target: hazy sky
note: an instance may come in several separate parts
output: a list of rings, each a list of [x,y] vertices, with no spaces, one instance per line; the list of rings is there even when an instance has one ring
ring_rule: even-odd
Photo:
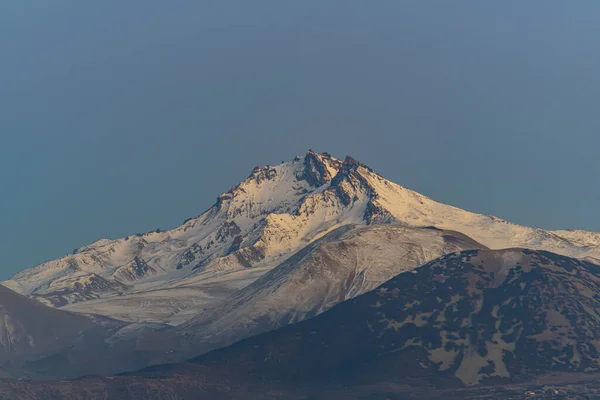
[[[308,148],[340,156],[350,154],[392,180],[438,200],[471,210],[496,215],[519,223],[549,228],[578,228],[600,231],[600,4],[597,0],[583,1],[423,1],[338,1],[64,0],[2,0],[0,12],[0,279],[102,237],[117,237],[158,228],[170,228],[208,208],[220,194],[246,177],[255,165],[280,162],[305,153]]]

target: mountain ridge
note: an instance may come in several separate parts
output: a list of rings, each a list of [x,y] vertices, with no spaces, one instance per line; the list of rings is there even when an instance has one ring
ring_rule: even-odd
[[[429,228],[415,228],[392,224],[366,226],[346,225],[331,232],[310,244],[244,288],[225,299],[221,303],[178,326],[177,330],[201,343],[204,351],[226,346],[244,338],[275,329],[319,315],[337,304],[362,294],[373,289],[394,276],[445,254],[470,249],[488,249],[460,233]]]
[[[595,264],[545,251],[513,248],[500,250],[467,250],[442,256],[415,269],[398,275],[371,291],[340,304],[314,318],[240,341],[227,348],[211,352],[190,361],[206,367],[223,368],[223,372],[257,377],[265,382],[284,382],[301,385],[310,381],[348,383],[358,380],[365,384],[401,376],[429,380],[436,385],[454,387],[526,381],[540,375],[552,373],[600,373],[599,306],[600,268]],[[176,371],[186,367],[174,364],[154,367],[130,375],[164,376],[170,369]]]
[[[480,399],[531,398],[568,398],[569,393],[577,394],[572,398],[589,398],[588,394],[598,394],[597,378],[600,372],[600,295],[600,268],[594,264],[544,251],[514,248],[499,250],[468,250],[445,255],[413,270],[398,275],[371,291],[340,304],[314,318],[255,336],[181,363],[159,365],[111,377],[88,377],[66,382],[32,382],[0,381],[0,394],[32,399],[51,394],[53,398],[112,397],[131,399],[165,398],[324,399],[368,398]]]
[[[415,227],[431,226],[462,233],[490,248],[523,247],[546,250],[595,262],[600,261],[600,234],[583,231],[550,231],[518,225],[493,216],[477,214],[437,202],[425,196],[387,180],[370,168],[350,157],[342,161],[328,154],[309,151],[305,156],[274,166],[256,167],[244,181],[219,196],[213,206],[197,217],[186,220],[183,225],[168,231],[158,230],[114,240],[101,239],[66,256],[20,272],[3,284],[18,292],[50,305],[87,313],[86,305],[114,302],[123,296],[131,300],[132,314],[143,315],[145,300],[135,298],[140,293],[160,290],[167,298],[177,295],[172,288],[190,288],[185,296],[175,298],[153,322],[163,322],[171,319],[176,324],[184,320],[175,315],[221,301],[233,291],[245,286],[301,249],[331,231],[347,224],[371,225],[392,223]],[[107,306],[100,312],[114,317],[114,307]],[[220,289],[214,290],[216,280]]]

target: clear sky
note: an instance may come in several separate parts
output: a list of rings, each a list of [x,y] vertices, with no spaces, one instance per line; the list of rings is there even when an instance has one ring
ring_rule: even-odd
[[[600,4],[597,0],[433,1],[421,0],[333,1],[73,0],[2,0],[0,12],[0,279],[97,239],[176,226],[188,217],[198,215],[213,203],[217,195],[244,179],[255,165],[277,163],[313,149],[338,156],[351,155],[396,182],[438,200],[474,211],[492,214],[517,222],[547,228],[577,228],[600,231]]]

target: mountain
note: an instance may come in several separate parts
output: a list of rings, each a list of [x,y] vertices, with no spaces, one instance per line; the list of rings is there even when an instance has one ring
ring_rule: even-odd
[[[271,330],[318,315],[338,303],[369,291],[397,274],[445,254],[466,249],[480,249],[485,247],[460,233],[432,228],[415,228],[394,224],[364,226],[348,224],[333,231],[308,245],[244,288],[236,291],[211,308],[201,312],[194,308],[190,319],[176,329],[149,332],[143,331],[129,336],[138,352],[133,355],[127,348],[122,349],[120,359],[111,361],[110,371],[116,373],[151,364],[172,361],[181,361],[265,331]],[[160,313],[160,301],[178,301],[167,296],[175,291],[184,295],[189,289],[180,287],[161,291],[150,291],[128,296],[153,302],[153,309]],[[118,304],[127,304],[128,298],[123,296],[115,299],[99,300],[82,303],[94,311],[98,303],[114,305],[113,315],[122,315]]]
[[[314,318],[241,341],[229,347],[211,352],[189,362],[152,367],[134,373],[112,378],[89,378],[64,383],[0,382],[0,394],[32,398],[43,393],[51,393],[57,398],[116,396],[125,399],[157,398],[332,399],[355,398],[385,399],[406,398],[531,398],[524,388],[532,385],[548,394],[545,398],[564,398],[572,389],[566,383],[578,381],[577,391],[598,394],[596,381],[600,375],[600,275],[598,265],[542,251],[510,249],[506,250],[470,250],[444,256],[416,269],[399,275],[372,291],[342,303]]]
[[[90,315],[86,316],[67,312],[48,307],[0,285],[0,369],[5,375],[14,376],[30,376],[45,375],[43,371],[27,374],[27,364],[34,363],[45,358],[51,358],[59,354],[69,354],[73,355],[81,351],[87,351],[104,345],[105,340],[117,334],[127,324],[104,317]]]
[[[39,379],[69,379],[92,374],[110,374],[138,369],[150,365],[181,360],[184,354],[189,354],[189,343],[173,332],[169,332],[166,325],[154,324],[132,324],[98,315],[73,313],[51,307],[17,293],[0,284],[0,378]]]
[[[251,283],[303,248],[336,229],[348,224],[371,225],[395,223],[413,227],[431,227],[459,232],[492,249],[519,247],[546,250],[591,261],[600,260],[600,234],[581,231],[549,231],[516,225],[495,217],[472,213],[439,203],[387,180],[365,165],[348,156],[343,162],[328,154],[309,151],[305,156],[274,166],[256,167],[246,180],[217,198],[216,203],[199,217],[190,219],[177,228],[164,232],[159,230],[115,240],[104,239],[75,250],[72,254],[23,271],[3,283],[15,291],[50,305],[81,313],[96,313],[133,322],[156,322],[177,325],[220,304],[223,300]]]
[[[361,225],[346,225],[311,243],[251,284],[227,298],[213,308],[196,316],[178,327],[178,331],[194,338],[204,351],[228,345],[242,339],[316,316],[337,304],[373,289],[392,277],[442,255],[467,249],[484,249],[482,245],[457,232],[439,230],[435,228],[415,228],[392,224],[367,226]]]
[[[438,386],[467,386],[525,381],[550,373],[600,373],[600,269],[597,265],[543,251],[509,249],[505,250],[470,250],[444,256],[414,270],[399,275],[373,291],[343,303],[312,319],[239,342],[228,348],[201,356],[196,362],[211,369],[220,368],[241,379],[245,376],[264,376],[266,380],[292,385],[310,383],[368,384],[388,380],[411,379]],[[153,369],[163,374],[171,368],[167,366]]]

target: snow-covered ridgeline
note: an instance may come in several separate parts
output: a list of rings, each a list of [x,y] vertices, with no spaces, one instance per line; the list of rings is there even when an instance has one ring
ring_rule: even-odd
[[[348,224],[368,224],[395,223],[419,227],[430,226],[460,232],[493,249],[516,247],[541,249],[594,261],[600,259],[600,234],[581,231],[549,231],[517,225],[493,216],[476,214],[443,204],[387,180],[366,166],[349,157],[343,162],[325,153],[319,154],[309,151],[305,156],[274,166],[256,167],[248,178],[229,191],[219,196],[215,204],[203,214],[170,231],[139,234],[116,240],[102,239],[69,255],[21,272],[3,284],[18,292],[56,306],[78,303],[78,311],[85,311],[85,302],[94,301],[97,308],[99,299],[110,299],[125,294],[131,298],[149,291],[196,287],[217,278],[221,284],[231,277],[247,284],[252,281],[245,275],[250,267],[262,273],[277,265],[294,253],[335,229]]]

